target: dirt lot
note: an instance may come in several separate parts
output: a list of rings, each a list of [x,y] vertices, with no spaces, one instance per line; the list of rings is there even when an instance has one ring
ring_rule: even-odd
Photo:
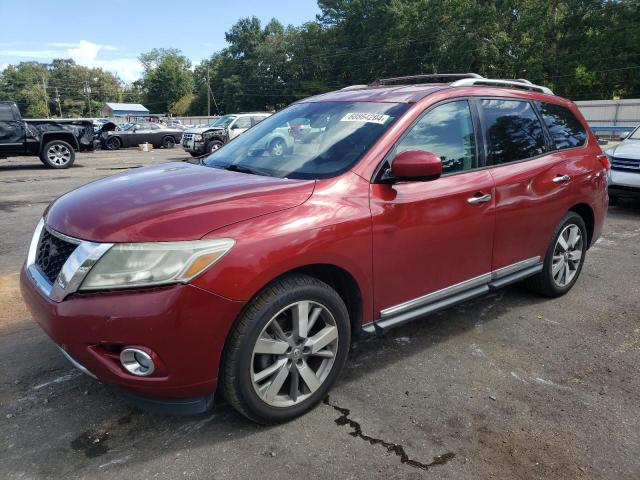
[[[251,424],[220,403],[212,413],[193,417],[162,417],[143,413],[122,401],[114,390],[75,371],[25,312],[17,287],[17,275],[33,229],[45,206],[59,195],[86,182],[129,168],[184,157],[180,149],[146,153],[130,151],[79,154],[75,168],[62,171],[44,170],[36,159],[0,160],[0,448],[0,478],[105,478],[112,479],[181,478],[431,478],[435,479],[522,478],[555,479],[639,479],[640,470],[640,203],[625,202],[611,208],[603,236],[589,252],[580,281],[567,296],[554,300],[543,299],[515,286],[394,331],[383,339],[370,339],[355,343],[345,372],[325,403],[306,416],[285,425],[267,428]]]

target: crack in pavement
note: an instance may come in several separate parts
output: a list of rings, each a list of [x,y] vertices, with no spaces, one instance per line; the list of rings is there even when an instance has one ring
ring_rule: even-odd
[[[368,442],[372,445],[381,445],[387,449],[390,453],[394,453],[396,456],[400,457],[401,463],[424,470],[428,470],[431,467],[445,464],[457,456],[452,452],[448,452],[438,456],[434,457],[430,463],[425,463],[409,458],[402,445],[392,443],[366,435],[362,431],[361,425],[357,422],[349,418],[350,410],[346,408],[340,407],[330,402],[329,395],[323,401],[323,403],[331,407],[342,415],[334,421],[339,426],[348,425],[354,430],[348,433],[354,437],[360,438]]]

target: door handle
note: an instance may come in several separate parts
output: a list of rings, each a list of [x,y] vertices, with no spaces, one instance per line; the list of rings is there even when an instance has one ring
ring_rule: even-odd
[[[552,181],[557,184],[570,182],[569,181],[571,177],[569,175],[563,174],[565,175],[559,175],[553,178]]]
[[[481,194],[483,195],[479,195],[471,197],[467,199],[468,203],[473,204],[479,204],[488,202],[492,199],[492,195],[490,194]]]

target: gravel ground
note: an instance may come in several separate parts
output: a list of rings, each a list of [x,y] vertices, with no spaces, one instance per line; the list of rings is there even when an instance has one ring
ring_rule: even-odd
[[[123,402],[114,390],[75,371],[25,311],[17,288],[17,277],[33,228],[46,205],[66,191],[119,170],[186,157],[179,148],[171,150],[79,153],[74,169],[59,171],[44,170],[37,159],[0,159],[0,433],[0,479],[82,478],[86,479],[207,478],[389,478],[476,479],[480,478],[595,479],[639,479],[640,471],[640,202],[623,202],[611,208],[602,238],[589,252],[580,280],[567,296],[553,300],[539,298],[516,285],[401,328],[380,339],[373,338],[355,343],[345,371],[326,402],[304,417],[284,425],[265,428],[249,423],[222,402],[211,413],[192,417],[162,417],[144,413]]]

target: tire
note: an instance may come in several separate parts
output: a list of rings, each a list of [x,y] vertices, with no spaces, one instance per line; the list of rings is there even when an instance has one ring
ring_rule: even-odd
[[[279,157],[284,155],[286,148],[286,144],[284,140],[280,138],[276,138],[272,140],[269,146],[269,152],[271,156]]]
[[[190,155],[195,158],[196,157],[202,156],[203,154],[199,152],[189,152]]]
[[[535,292],[548,297],[558,297],[563,295],[571,289],[580,275],[584,262],[588,239],[585,223],[581,216],[574,212],[568,212],[561,221],[554,232],[552,239],[545,256],[543,267],[541,272],[525,281],[526,286]],[[571,234],[575,232],[580,233],[573,244]],[[569,248],[565,251],[560,240],[560,235]],[[579,252],[579,259],[576,260],[577,252]]]
[[[212,140],[206,144],[206,152],[208,153],[212,153],[216,151],[224,145],[222,141],[216,140]]]
[[[117,137],[112,137],[107,140],[105,144],[107,150],[116,150],[120,148],[121,148],[121,140]]]
[[[67,142],[60,140],[54,140],[45,144],[40,156],[41,161],[46,167],[56,169],[65,169],[70,167],[73,165],[75,158],[75,152],[72,146]]]
[[[167,136],[165,137],[164,137],[162,142],[162,146],[167,149],[174,148],[176,143],[175,138],[171,136]]]
[[[222,391],[228,402],[239,412],[252,421],[263,424],[270,424],[288,421],[310,410],[322,400],[342,370],[348,354],[351,334],[348,312],[340,296],[328,285],[312,277],[301,275],[290,275],[272,283],[253,298],[239,318],[227,341],[224,351],[220,379]],[[301,324],[294,320],[294,313],[307,311],[308,315],[298,313],[298,318],[307,318],[312,325],[305,338],[295,326]],[[316,342],[320,338],[331,342],[325,344]],[[264,353],[265,350],[278,349],[277,353]],[[322,337],[317,336],[320,331],[324,332]]]

